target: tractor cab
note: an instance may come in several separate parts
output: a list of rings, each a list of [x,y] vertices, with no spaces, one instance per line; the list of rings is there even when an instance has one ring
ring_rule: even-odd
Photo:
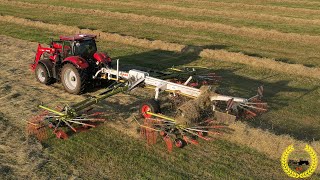
[[[81,57],[85,59],[89,59],[93,57],[93,55],[97,52],[97,48],[95,40],[96,36],[94,35],[77,35],[73,36],[60,36],[60,40],[51,42],[50,46],[55,49],[57,53],[61,56],[61,59],[64,59],[70,56],[77,56]]]

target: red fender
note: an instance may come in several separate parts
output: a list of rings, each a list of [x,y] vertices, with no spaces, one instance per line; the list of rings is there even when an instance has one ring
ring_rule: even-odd
[[[102,63],[106,63],[107,64],[109,62],[111,62],[111,58],[107,55],[103,53],[95,52],[93,56],[95,60]]]
[[[46,52],[50,54],[54,54],[55,50],[56,49],[43,47],[42,48],[41,44],[38,44],[37,51],[35,58],[34,63],[30,64],[30,67],[33,72],[35,70],[37,65],[38,65],[38,61],[40,60],[43,53]]]
[[[79,69],[85,69],[89,67],[89,66],[88,62],[84,59],[78,56],[70,56],[63,60],[63,63],[68,62],[72,63],[74,65]]]

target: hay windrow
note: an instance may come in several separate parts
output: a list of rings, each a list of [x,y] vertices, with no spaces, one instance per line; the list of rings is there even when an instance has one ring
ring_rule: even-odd
[[[185,46],[183,45],[172,43],[165,42],[160,40],[151,41],[146,39],[141,39],[129,36],[122,36],[118,34],[107,33],[99,30],[97,30],[81,29],[77,27],[64,25],[60,24],[53,24],[45,23],[38,21],[34,21],[26,19],[14,17],[12,16],[1,16],[0,14],[0,21],[12,23],[27,26],[39,28],[61,33],[61,32],[69,34],[82,33],[96,34],[100,34],[100,38],[107,41],[115,42],[129,45],[141,47],[151,49],[157,49],[169,51],[173,51],[180,52]]]
[[[81,3],[98,3],[102,5],[124,6],[140,8],[144,8],[162,10],[179,12],[183,14],[188,14],[188,15],[192,14],[196,16],[209,16],[209,15],[229,17],[230,18],[247,19],[263,21],[270,21],[274,22],[290,24],[294,23],[300,25],[306,24],[307,25],[320,25],[320,20],[314,19],[305,19],[289,17],[285,17],[274,15],[264,14],[260,14],[256,13],[226,10],[225,11],[206,9],[180,7],[176,6],[159,4],[158,5],[142,3],[138,2],[121,2],[117,1],[85,0],[71,0]]]
[[[209,7],[219,7],[223,8],[223,10],[232,8],[239,9],[239,8],[247,10],[266,11],[270,11],[283,13],[283,12],[295,14],[299,13],[304,14],[319,14],[320,12],[319,10],[308,9],[304,8],[294,8],[288,7],[274,6],[268,5],[270,6],[263,5],[249,4],[243,3],[239,3],[217,2],[201,0],[176,0],[174,1],[187,2],[194,3],[198,3],[204,6]],[[163,0],[166,1],[173,1],[171,0]]]
[[[280,158],[283,152],[289,145],[294,144],[295,147],[302,147],[306,145],[306,142],[297,140],[293,138],[288,135],[276,135],[270,132],[255,128],[251,128],[247,125],[239,121],[235,123],[228,126],[235,131],[231,134],[223,134],[222,138],[235,143],[247,146],[267,155],[271,158],[276,160],[280,160]],[[320,141],[314,141],[310,143],[312,147],[316,152],[319,158],[320,155]],[[318,166],[316,172],[319,173],[320,171],[320,166]]]
[[[170,51],[181,52],[186,46],[174,43],[170,43],[159,40],[152,41],[145,39],[141,39],[129,36],[123,36],[116,34],[106,33],[98,30],[80,29],[77,27],[63,25],[59,24],[60,25],[46,23],[10,16],[0,16],[0,21],[12,23],[27,26],[50,30],[55,32],[71,34],[79,33],[100,34],[100,38],[106,41],[116,42],[119,43],[151,49],[157,49]],[[241,53],[237,53],[229,52],[225,50],[217,50],[205,49],[200,53],[200,57],[224,61],[249,65],[255,67],[264,68],[274,70],[279,72],[320,79],[320,69],[307,67],[299,64],[290,64],[279,62],[269,58],[261,58],[248,56]]]
[[[261,40],[270,39],[277,41],[297,42],[307,44],[313,44],[318,45],[320,42],[320,36],[303,35],[294,33],[284,33],[274,30],[267,30],[259,28],[240,27],[236,27],[219,23],[199,22],[174,19],[170,19],[153,16],[138,15],[131,13],[124,13],[105,11],[89,9],[76,8],[72,8],[61,6],[46,5],[42,4],[37,4],[18,2],[12,1],[2,0],[0,1],[6,4],[13,5],[23,7],[27,7],[48,9],[60,12],[69,13],[92,14],[97,15],[101,15],[121,19],[138,22],[150,23],[175,27],[191,28],[196,29],[201,29],[228,34],[243,36]]]
[[[206,58],[225,61],[230,62],[244,64],[260,68],[265,68],[273,70],[280,72],[297,75],[315,78],[320,79],[320,69],[318,68],[312,68],[304,66],[300,64],[289,64],[281,62],[276,61],[272,59],[266,58],[262,58],[252,57],[245,55],[241,53],[236,53],[230,52],[223,50],[216,50],[204,49],[200,54],[201,57]]]

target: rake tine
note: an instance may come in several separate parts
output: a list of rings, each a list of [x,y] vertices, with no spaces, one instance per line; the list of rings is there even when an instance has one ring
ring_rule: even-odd
[[[61,122],[60,118],[59,121],[54,130],[55,132],[59,126]]]
[[[102,112],[96,112],[96,113],[85,115],[87,117],[96,116],[106,114]]]
[[[185,128],[192,131],[201,132],[210,132],[206,130],[202,130],[190,128]]]
[[[66,125],[70,127],[74,132],[77,132],[77,130],[70,125],[66,120],[62,120],[65,124],[66,122]]]
[[[159,132],[162,130],[158,130],[144,125],[140,125],[140,127],[141,127],[152,130]]]
[[[68,121],[76,124],[79,124],[92,127],[96,127],[96,126],[89,124],[76,121],[70,120]]]
[[[76,118],[72,120],[77,121],[104,121],[106,120],[102,118],[98,119],[100,118],[96,119],[80,119]]]
[[[251,111],[247,108],[243,107],[239,106],[244,109],[249,113],[254,116],[257,116],[257,114]]]
[[[187,129],[182,129],[190,133],[191,134],[192,134],[200,138],[208,141],[209,140],[211,139],[207,138],[206,138],[202,136],[200,136],[197,134]]]
[[[247,102],[244,104],[254,104],[263,105],[267,105],[267,103],[259,102],[256,103],[252,102]]]
[[[267,109],[257,107],[244,104],[240,104],[240,106],[244,106],[250,108],[257,109],[258,110],[267,111]]]

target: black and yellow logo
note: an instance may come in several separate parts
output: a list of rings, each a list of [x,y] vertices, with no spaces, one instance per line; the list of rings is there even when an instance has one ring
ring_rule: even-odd
[[[318,159],[316,153],[312,147],[308,145],[306,145],[303,152],[298,153],[298,156],[300,156],[300,159],[297,158],[297,156],[291,156],[292,152],[296,149],[291,145],[286,148],[281,157],[281,165],[283,170],[289,177],[296,178],[306,178],[311,176],[315,171],[317,167],[318,161]],[[306,153],[309,157],[305,156]]]

